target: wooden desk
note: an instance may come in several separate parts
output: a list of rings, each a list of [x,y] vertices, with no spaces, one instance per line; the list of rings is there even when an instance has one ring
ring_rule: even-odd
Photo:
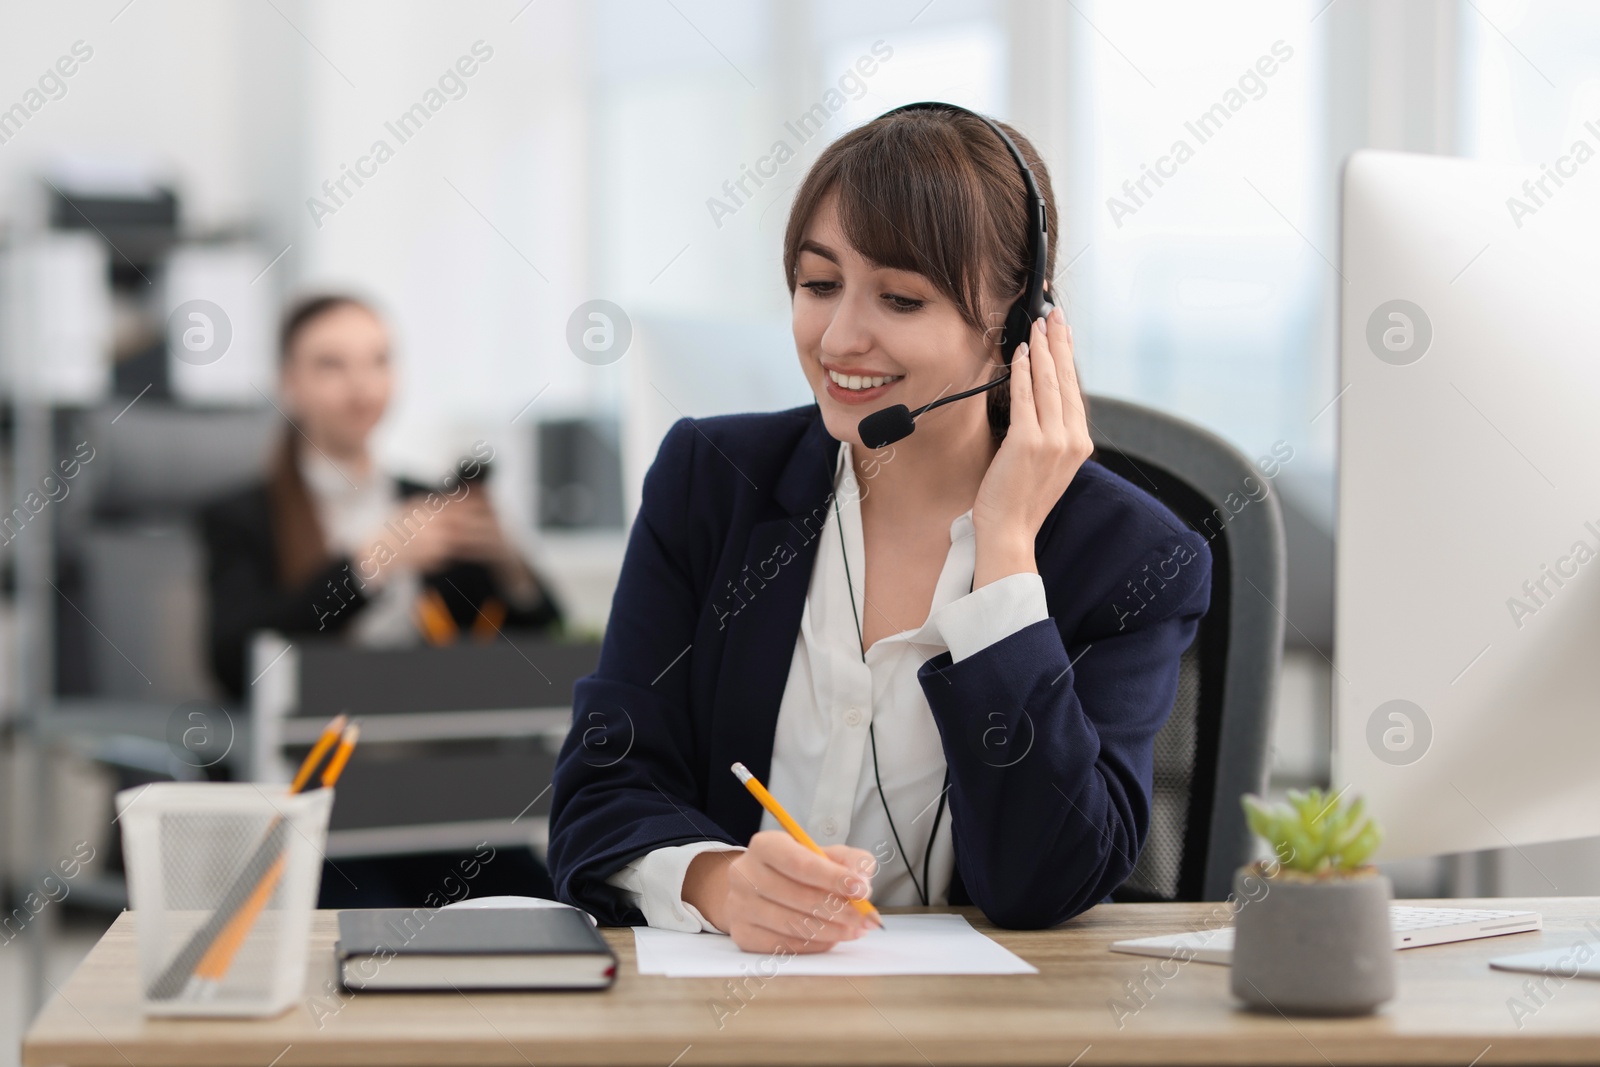
[[[1102,905],[1058,929],[1038,932],[997,931],[969,912],[977,926],[1041,969],[1033,976],[827,978],[782,976],[751,986],[743,1008],[730,998],[728,980],[643,977],[636,973],[631,932],[607,931],[622,963],[615,988],[602,994],[349,994],[343,1007],[325,996],[322,1023],[308,1004],[270,1021],[145,1020],[137,1010],[131,915],[122,915],[36,1020],[23,1043],[23,1064],[131,1067],[218,1064],[284,1067],[318,1064],[538,1064],[628,1064],[687,1067],[705,1064],[1221,1064],[1443,1064],[1452,1067],[1534,1062],[1600,1064],[1600,982],[1578,979],[1556,986],[1519,1028],[1507,1005],[1536,977],[1489,970],[1490,957],[1597,939],[1581,921],[1600,921],[1600,898],[1439,902],[1535,908],[1545,914],[1545,931],[1400,952],[1400,995],[1376,1016],[1354,1020],[1287,1019],[1236,1009],[1223,967],[1191,962],[1163,980],[1160,961],[1106,951],[1112,940],[1204,926],[1214,905]],[[315,993],[333,979],[334,914],[316,916],[306,989]],[[1142,1010],[1129,995],[1130,984],[1147,988]],[[1118,1019],[1111,1004],[1117,999],[1134,1012]],[[736,1011],[717,1021],[716,1002]]]

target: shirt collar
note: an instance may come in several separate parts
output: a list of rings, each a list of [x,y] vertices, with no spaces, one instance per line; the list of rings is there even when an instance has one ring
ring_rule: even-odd
[[[363,475],[358,475],[344,465],[338,463],[314,447],[299,449],[297,462],[301,476],[314,497],[329,500],[347,499],[382,490],[384,481],[375,464]]]

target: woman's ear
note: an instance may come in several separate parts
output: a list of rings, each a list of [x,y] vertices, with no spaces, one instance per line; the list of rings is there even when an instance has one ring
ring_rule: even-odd
[[[1006,316],[1003,311],[991,311],[987,316],[989,324],[984,331],[984,340],[987,348],[998,349],[1003,341]]]

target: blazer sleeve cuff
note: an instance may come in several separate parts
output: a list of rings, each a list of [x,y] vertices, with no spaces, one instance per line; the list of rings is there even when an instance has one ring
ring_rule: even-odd
[[[951,654],[952,662],[959,662],[1033,624],[1049,617],[1045,590],[1041,575],[1024,572],[1000,578],[942,607],[935,612],[933,621]]]
[[[694,906],[682,900],[682,886],[690,862],[701,853],[717,851],[743,851],[742,847],[715,841],[702,841],[689,844],[658,848],[625,865],[606,879],[608,883],[621,889],[631,904],[642,912],[649,927],[685,932],[725,933],[712,925]]]

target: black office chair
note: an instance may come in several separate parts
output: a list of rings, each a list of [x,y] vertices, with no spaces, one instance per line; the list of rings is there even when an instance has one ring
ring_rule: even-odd
[[[1113,895],[1117,901],[1220,901],[1229,894],[1234,870],[1256,858],[1238,797],[1265,789],[1272,716],[1283,645],[1286,554],[1280,503],[1269,479],[1237,450],[1211,433],[1160,412],[1108,397],[1089,397],[1088,410],[1095,460],[1156,497],[1208,541],[1213,560],[1211,604],[1189,649],[1182,655],[1178,688],[1170,718],[1155,741],[1152,825],[1131,877]]]

